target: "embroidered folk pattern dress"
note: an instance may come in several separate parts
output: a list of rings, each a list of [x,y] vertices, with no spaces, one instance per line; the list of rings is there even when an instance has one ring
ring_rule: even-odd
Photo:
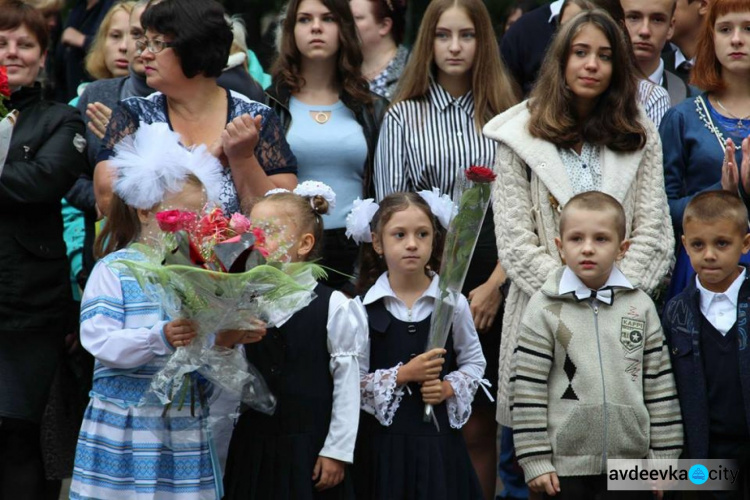
[[[152,376],[163,366],[172,350],[163,333],[163,328],[167,321],[160,305],[150,300],[132,276],[112,266],[117,259],[146,260],[139,252],[126,249],[110,254],[99,262],[92,273],[82,299],[81,320],[81,344],[96,357],[91,401],[86,410],[77,445],[70,499],[97,499],[126,498],[130,499],[191,500],[215,499],[222,497],[220,473],[214,464],[212,448],[206,427],[207,410],[198,403],[194,405],[195,418],[191,416],[190,393],[181,412],[176,405],[163,417],[163,406],[157,401],[148,405],[138,405],[150,385]]]

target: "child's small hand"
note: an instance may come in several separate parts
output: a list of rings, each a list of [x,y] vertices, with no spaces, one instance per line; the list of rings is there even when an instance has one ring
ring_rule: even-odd
[[[413,358],[406,364],[400,367],[397,376],[397,385],[402,385],[411,382],[423,382],[429,380],[437,379],[441,371],[445,359],[441,357],[447,352],[445,349],[435,348]]]
[[[265,336],[267,332],[265,327],[265,323],[258,321],[259,326],[250,330],[224,330],[217,333],[215,341],[215,345],[223,347],[231,348],[235,345],[240,344],[247,344],[259,342]]]
[[[533,492],[545,493],[550,496],[554,496],[561,491],[558,476],[555,472],[550,472],[537,477],[528,482],[529,487]]]
[[[315,488],[319,492],[333,487],[337,485],[344,479],[345,469],[345,463],[338,460],[326,457],[319,456],[315,464],[312,477],[313,481],[316,481]]]
[[[179,319],[168,322],[164,327],[164,334],[171,346],[175,347],[183,347],[189,345],[193,338],[195,338],[197,334],[192,321],[185,319]]]
[[[441,403],[445,400],[454,395],[453,389],[450,383],[444,380],[435,379],[433,380],[425,381],[421,387],[422,398],[424,403],[432,405],[437,405]]]

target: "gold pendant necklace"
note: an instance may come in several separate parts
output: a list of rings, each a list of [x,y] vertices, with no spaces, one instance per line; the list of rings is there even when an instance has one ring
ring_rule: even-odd
[[[728,114],[730,118],[738,120],[737,123],[737,127],[743,129],[745,128],[743,123],[741,121],[750,119],[750,114],[742,118],[736,116],[732,113],[717,99],[716,100],[717,104]]]
[[[330,120],[331,116],[331,111],[310,111],[310,113],[313,118],[317,123],[322,125],[326,123]]]

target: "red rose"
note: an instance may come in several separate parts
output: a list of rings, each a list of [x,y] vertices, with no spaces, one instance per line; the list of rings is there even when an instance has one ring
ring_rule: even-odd
[[[7,66],[0,66],[0,95],[6,98],[10,98],[11,92],[8,79],[7,72]]]
[[[169,210],[156,213],[156,220],[161,230],[166,232],[173,233],[183,229],[181,210]]]
[[[182,229],[188,231],[192,231],[195,227],[197,223],[198,217],[196,213],[192,212],[180,212],[180,222],[182,226]]]
[[[471,181],[477,183],[489,183],[494,181],[496,177],[494,173],[490,168],[482,166],[472,166],[465,171],[466,178]]]

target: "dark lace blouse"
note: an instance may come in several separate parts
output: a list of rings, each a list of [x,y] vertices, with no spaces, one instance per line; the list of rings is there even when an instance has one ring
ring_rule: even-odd
[[[256,157],[262,169],[269,175],[288,173],[297,174],[297,162],[285,138],[285,134],[276,115],[271,108],[232,91],[227,91],[228,105],[227,123],[245,113],[255,116],[259,114],[263,117],[258,145],[255,150]],[[167,123],[172,130],[167,110],[166,96],[159,91],[147,97],[132,97],[122,100],[113,111],[101,148],[96,159],[97,163],[113,157],[115,145],[125,137],[134,133],[141,122],[149,124],[161,122]],[[223,172],[224,183],[220,199],[225,213],[231,214],[240,210],[239,200],[230,170],[227,166]]]

